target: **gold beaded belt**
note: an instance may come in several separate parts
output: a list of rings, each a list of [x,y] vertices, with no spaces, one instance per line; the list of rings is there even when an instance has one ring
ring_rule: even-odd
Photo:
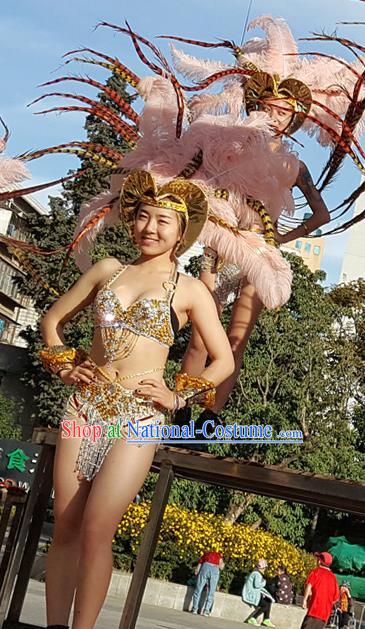
[[[88,384],[82,383],[79,384],[75,393],[75,402],[79,404],[81,410],[86,416],[87,421],[90,422],[90,411],[92,406],[93,417],[96,414],[101,421],[106,421],[110,423],[122,422],[123,424],[138,419],[153,417],[157,412],[152,401],[144,398],[138,398],[134,389],[124,387],[117,377],[114,381],[106,382],[99,381]],[[87,406],[87,412],[82,410]]]
[[[117,379],[111,382],[104,382],[100,381],[89,384],[81,383],[77,386],[77,390],[70,397],[67,403],[64,415],[64,420],[82,420],[90,429],[90,436],[83,436],[75,467],[79,479],[92,480],[100,468],[106,456],[118,437],[111,437],[109,431],[111,424],[119,424],[119,434],[123,439],[127,438],[129,431],[129,425],[145,420],[151,423],[158,421],[160,425],[164,424],[169,414],[165,409],[156,409],[152,400],[140,399],[136,396],[134,389],[125,388]],[[101,436],[96,440],[92,439],[93,430],[97,425]]]

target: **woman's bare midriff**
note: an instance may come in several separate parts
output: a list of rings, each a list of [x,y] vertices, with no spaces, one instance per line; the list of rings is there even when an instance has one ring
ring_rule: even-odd
[[[123,379],[123,387],[134,389],[142,379],[148,379],[152,378],[159,381],[163,381],[163,374],[168,355],[168,349],[160,345],[155,341],[141,336],[138,337],[136,344],[130,356],[114,361],[108,368],[106,365],[105,355],[100,332],[99,330],[95,330],[93,341],[89,354],[92,360],[101,370],[95,370],[95,374],[97,378],[105,382],[118,378]]]

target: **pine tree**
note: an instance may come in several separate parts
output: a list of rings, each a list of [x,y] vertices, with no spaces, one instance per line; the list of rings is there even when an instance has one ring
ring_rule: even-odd
[[[91,199],[109,186],[111,171],[89,159],[82,159],[80,170],[88,169],[64,184],[62,194],[57,197],[50,197],[50,213],[45,216],[32,216],[29,226],[33,244],[43,249],[50,250],[67,245],[72,241],[76,221],[81,204]],[[57,377],[49,375],[43,370],[38,357],[38,351],[43,343],[39,330],[34,331],[29,328],[23,335],[28,341],[30,365],[24,374],[24,381],[33,388],[38,410],[36,424],[57,425],[64,402],[70,391]],[[59,274],[65,254],[60,254],[47,257],[32,256],[31,261],[41,278],[52,287],[56,287],[61,294],[67,291],[79,277],[80,272],[71,258],[60,278]],[[94,262],[108,255],[116,257],[122,261],[133,259],[137,254],[122,224],[106,229],[98,238],[92,255]],[[85,128],[88,140],[116,149],[123,153],[129,150],[128,143],[107,124],[92,114],[86,118]],[[71,323],[66,324],[64,331],[67,345],[87,347],[90,345],[92,336],[92,313],[90,307],[76,316]],[[33,297],[36,309],[41,316],[54,300],[54,296],[41,284],[29,278],[26,283],[19,279],[19,283],[23,292]],[[116,75],[111,75],[105,85],[117,91],[130,104],[134,97],[128,94],[124,80]],[[102,92],[98,99],[116,111],[116,105]]]

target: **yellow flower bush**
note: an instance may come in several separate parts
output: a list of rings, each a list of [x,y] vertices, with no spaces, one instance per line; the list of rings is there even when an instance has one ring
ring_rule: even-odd
[[[296,547],[282,538],[259,529],[255,530],[244,524],[231,524],[225,521],[223,517],[208,513],[200,513],[195,510],[188,510],[170,503],[166,508],[154,561],[164,570],[155,570],[155,576],[171,578],[178,564],[185,564],[189,571],[205,550],[216,550],[224,555],[226,566],[243,575],[254,568],[259,558],[265,558],[269,564],[268,575],[273,575],[278,565],[283,565],[298,586],[302,585],[308,573],[316,565],[313,556]],[[132,504],[128,509],[118,527],[114,542],[114,552],[128,552],[128,546],[134,557],[137,553],[143,530],[147,522],[151,503]]]

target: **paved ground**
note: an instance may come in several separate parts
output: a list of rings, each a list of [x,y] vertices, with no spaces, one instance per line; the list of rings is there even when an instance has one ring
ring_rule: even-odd
[[[242,624],[244,622],[233,622],[225,619],[209,618],[200,616],[196,616],[189,613],[142,604],[141,610],[139,618],[136,625],[137,629],[242,629],[250,626]],[[41,626],[45,626],[45,605],[44,584],[31,580],[29,586],[20,621]],[[121,616],[123,601],[118,598],[109,596],[106,601],[97,623],[94,629],[118,629]]]

